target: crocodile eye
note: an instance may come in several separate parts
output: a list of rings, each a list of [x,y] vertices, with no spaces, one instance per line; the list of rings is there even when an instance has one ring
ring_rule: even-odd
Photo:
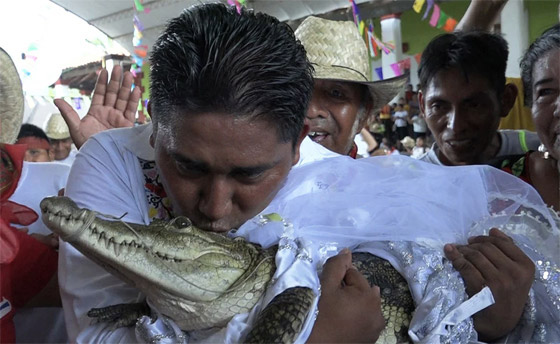
[[[192,223],[188,218],[184,217],[178,217],[174,219],[173,220],[173,225],[174,223],[175,227],[180,228],[190,227],[192,224]]]

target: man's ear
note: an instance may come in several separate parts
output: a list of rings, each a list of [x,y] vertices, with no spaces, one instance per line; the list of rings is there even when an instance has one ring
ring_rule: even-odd
[[[421,90],[419,90],[418,93],[418,100],[419,104],[420,112],[421,117],[425,119],[426,118],[425,111],[425,106],[424,101],[423,94]]]
[[[54,161],[55,159],[55,154],[53,149],[48,149],[47,152],[48,156],[50,160],[50,161]]]
[[[300,147],[303,140],[308,134],[309,132],[309,125],[305,124],[304,125],[300,134],[295,144],[294,149],[294,153],[293,157],[292,166],[296,164],[297,164],[300,159]]]
[[[509,113],[513,107],[516,101],[518,95],[518,91],[517,87],[513,84],[509,83],[505,85],[505,87],[501,101],[501,110],[500,117],[506,117]]]

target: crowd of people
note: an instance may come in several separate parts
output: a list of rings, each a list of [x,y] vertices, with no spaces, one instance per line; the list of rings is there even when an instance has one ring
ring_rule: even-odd
[[[170,319],[154,311],[154,319],[131,328],[114,328],[104,323],[92,323],[86,313],[92,308],[142,300],[139,290],[113,276],[70,245],[55,238],[38,218],[40,198],[63,193],[80,206],[142,225],[186,215],[200,229],[251,239],[256,243],[275,242],[289,233],[254,234],[265,222],[253,220],[271,211],[291,220],[301,238],[309,238],[308,255],[326,261],[319,278],[310,278],[317,300],[300,342],[375,342],[384,326],[380,305],[381,292],[353,268],[345,247],[374,254],[391,262],[408,281],[417,309],[408,331],[413,341],[486,342],[499,341],[552,342],[560,340],[559,229],[560,191],[560,23],[545,31],[528,49],[521,62],[525,102],[530,105],[537,132],[497,130],[501,118],[506,117],[518,96],[517,86],[506,82],[507,41],[486,29],[507,1],[473,0],[457,31],[435,37],[425,49],[418,69],[420,84],[414,89],[405,76],[381,81],[370,81],[371,69],[367,48],[354,23],[307,17],[294,32],[275,18],[217,4],[196,5],[170,21],[152,49],[149,112],[153,123],[132,126],[140,95],[137,87],[132,90],[132,75],[116,65],[109,80],[107,71],[100,72],[88,114],[81,120],[68,102],[54,101],[60,112],[51,116],[45,130],[22,122],[22,87],[12,62],[3,50],[0,55],[0,106],[3,112],[1,181],[1,341],[152,342],[180,340]],[[225,329],[195,335],[211,341],[241,341],[249,320],[236,317]],[[59,307],[32,339],[23,339],[26,331],[46,307]],[[306,268],[293,272],[320,275],[312,258],[299,262]],[[304,282],[296,276],[280,276],[284,288]],[[316,248],[321,243],[336,246],[337,256]],[[468,306],[467,297],[476,298],[480,308]],[[370,155],[391,155],[357,160]]]

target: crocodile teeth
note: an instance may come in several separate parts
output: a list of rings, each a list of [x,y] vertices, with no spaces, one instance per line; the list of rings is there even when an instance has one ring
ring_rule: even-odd
[[[116,257],[118,257],[119,256],[121,252],[120,247],[121,245],[115,243],[112,237],[111,240],[110,240],[113,246],[114,252]]]

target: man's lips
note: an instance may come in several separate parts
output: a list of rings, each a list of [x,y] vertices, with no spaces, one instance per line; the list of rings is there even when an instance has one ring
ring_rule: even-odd
[[[329,135],[327,132],[321,131],[310,131],[308,135],[314,142],[320,142],[324,140]]]
[[[461,139],[449,139],[444,141],[445,143],[454,148],[464,148],[469,147],[472,145],[473,141],[473,139],[469,138],[463,138]]]

